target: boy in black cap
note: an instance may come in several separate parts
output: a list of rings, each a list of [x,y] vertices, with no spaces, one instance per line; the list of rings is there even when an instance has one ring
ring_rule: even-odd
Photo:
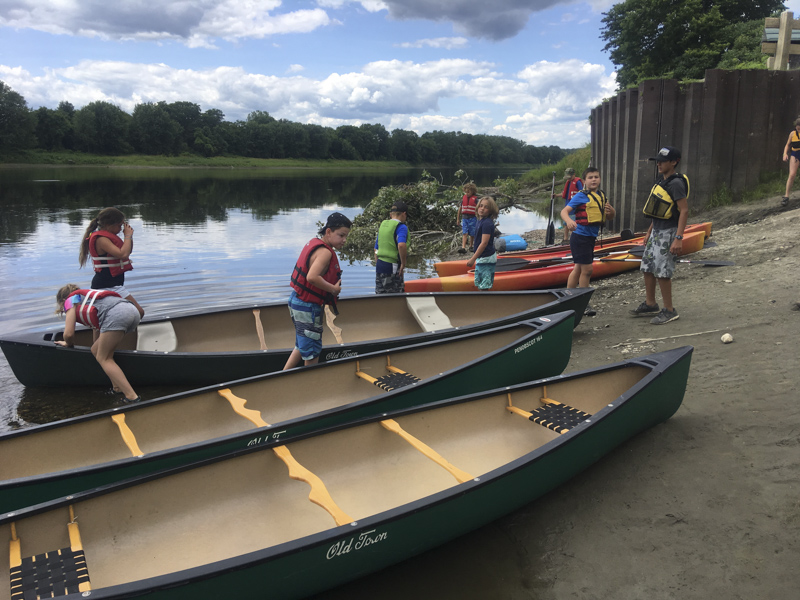
[[[390,209],[390,218],[381,222],[375,244],[376,266],[376,276],[375,293],[404,293],[404,272],[407,256],[408,228],[405,223],[407,219],[407,205],[401,201],[396,201]]]
[[[653,220],[645,236],[645,248],[640,269],[644,273],[646,300],[630,313],[636,316],[652,316],[651,324],[663,324],[679,319],[678,311],[673,307],[671,280],[676,262],[676,257],[681,253],[683,236],[688,218],[688,205],[689,185],[688,178],[675,170],[682,156],[679,149],[668,146],[662,148],[657,156],[649,159],[656,161],[659,175],[643,210],[644,214]],[[655,298],[656,282],[660,290],[664,306],[660,310]]]

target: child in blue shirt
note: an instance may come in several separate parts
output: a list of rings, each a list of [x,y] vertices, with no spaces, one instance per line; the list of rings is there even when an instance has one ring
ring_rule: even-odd
[[[595,167],[588,167],[583,175],[584,189],[577,193],[561,211],[561,217],[569,230],[574,233],[570,237],[570,246],[574,267],[568,278],[567,288],[589,287],[593,270],[594,250],[595,242],[602,224],[613,219],[615,215],[615,210],[607,200],[605,195],[599,188],[601,180],[599,170]]]

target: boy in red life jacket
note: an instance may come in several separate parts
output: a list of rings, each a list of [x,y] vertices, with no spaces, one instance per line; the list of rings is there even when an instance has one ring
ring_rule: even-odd
[[[123,393],[126,402],[137,402],[141,400],[134,390],[121,369],[114,360],[113,353],[126,334],[136,329],[141,318],[135,306],[112,291],[81,289],[76,284],[68,284],[57,291],[57,314],[65,314],[65,328],[62,341],[55,341],[58,346],[70,347],[74,346],[75,329],[77,322],[89,327],[98,332],[90,349],[99,364],[111,381],[114,390]]]
[[[318,363],[322,348],[323,316],[325,304],[334,304],[341,291],[341,272],[337,256],[334,249],[341,249],[345,244],[352,222],[343,214],[337,212],[329,215],[326,224],[318,233],[320,237],[315,237],[304,246],[292,273],[290,284],[292,289],[288,303],[290,315],[294,324],[296,336],[296,345],[286,362],[284,370],[298,366],[302,360],[306,366]]]
[[[570,249],[575,265],[568,279],[567,288],[589,287],[593,270],[594,250],[595,242],[601,225],[613,219],[615,215],[615,211],[600,188],[600,173],[596,167],[588,167],[584,173],[585,188],[576,194],[561,212],[561,217],[567,227],[573,234],[570,238]]]
[[[577,177],[573,168],[567,168],[565,171],[565,183],[561,195],[566,205],[584,186],[581,178]],[[563,242],[568,243],[570,236],[570,230],[562,223],[563,235]]]
[[[464,195],[457,211],[457,224],[461,223],[462,233],[462,247],[457,251],[462,254],[467,253],[468,247],[473,245],[473,239],[475,235],[475,228],[477,223],[476,210],[478,201],[477,194],[477,188],[474,183],[469,182],[463,186]]]

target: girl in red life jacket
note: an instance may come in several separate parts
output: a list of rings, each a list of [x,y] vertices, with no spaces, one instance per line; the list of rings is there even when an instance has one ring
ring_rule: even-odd
[[[91,289],[106,289],[114,291],[135,306],[139,312],[144,317],[144,310],[127,290],[124,285],[125,273],[133,268],[129,259],[133,245],[133,229],[125,220],[125,215],[119,210],[113,207],[102,209],[89,224],[82,239],[79,256],[80,267],[85,266],[89,257],[91,257],[95,273],[91,285]],[[123,240],[117,235],[123,232]]]
[[[325,304],[334,304],[341,291],[341,272],[335,250],[344,247],[352,223],[346,216],[338,212],[330,214],[325,225],[319,232],[319,237],[311,239],[304,247],[293,270],[290,284],[292,289],[288,303],[289,311],[296,331],[296,345],[286,362],[284,370],[298,366],[302,360],[306,366],[318,363],[322,348],[323,313]]]
[[[97,333],[90,350],[111,381],[114,390],[124,394],[125,402],[137,402],[141,400],[128,381],[122,370],[112,358],[115,350],[126,334],[136,329],[141,318],[138,311],[132,303],[123,299],[116,293],[109,290],[92,290],[80,289],[76,284],[68,284],[57,291],[57,314],[65,314],[64,341],[55,341],[58,346],[70,347],[74,346],[76,322],[93,328]]]

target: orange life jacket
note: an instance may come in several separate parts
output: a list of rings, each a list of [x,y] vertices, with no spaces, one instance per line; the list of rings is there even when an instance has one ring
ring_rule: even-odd
[[[336,301],[331,293],[316,287],[307,280],[312,254],[322,246],[331,253],[331,259],[327,272],[322,276],[325,281],[334,285],[339,281],[341,274],[338,259],[334,250],[318,238],[314,238],[305,245],[294,268],[290,284],[300,300],[317,304],[332,304]]]
[[[565,183],[564,189],[562,193],[562,198],[568,201],[572,199],[580,190],[577,186],[578,183],[583,183],[581,179],[577,177],[573,177]]]
[[[121,248],[124,242],[116,235],[104,230],[99,230],[92,233],[89,238],[89,253],[93,261],[94,271],[99,273],[103,268],[108,268],[112,277],[115,277],[133,269],[130,259],[123,260],[109,255],[100,256],[96,246],[97,238],[101,236],[107,238],[117,247]]]
[[[462,218],[470,218],[476,216],[477,196],[468,196],[465,194],[462,199],[461,210],[461,214]]]

